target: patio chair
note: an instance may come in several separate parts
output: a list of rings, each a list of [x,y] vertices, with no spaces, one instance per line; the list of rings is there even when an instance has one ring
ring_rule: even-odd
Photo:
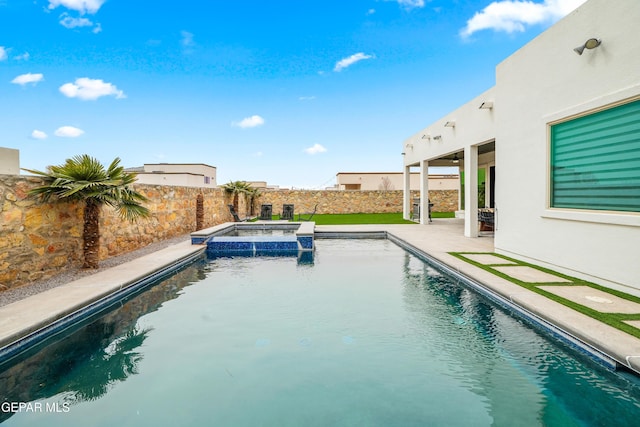
[[[310,221],[315,214],[317,210],[317,206],[319,206],[316,204],[312,212],[308,212],[303,214],[299,214],[298,216],[298,220],[301,221]],[[305,215],[305,217],[302,216]]]
[[[272,205],[270,204],[262,204],[259,219],[262,220],[272,220]]]
[[[235,222],[241,222],[241,220],[235,210],[234,206],[231,204],[228,205],[231,214],[233,217]]]
[[[493,211],[489,209],[478,209],[478,219],[480,223],[480,231],[494,231],[494,226],[495,216]]]
[[[294,218],[294,205],[292,204],[284,204],[283,206],[282,213],[280,217],[281,220],[293,220]]]

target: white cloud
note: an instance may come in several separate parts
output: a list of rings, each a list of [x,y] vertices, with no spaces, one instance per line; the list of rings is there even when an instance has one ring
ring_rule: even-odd
[[[407,7],[407,8],[424,7],[425,3],[424,0],[397,0],[397,1],[399,5]]]
[[[0,46],[0,61],[6,60],[8,56],[7,54],[7,50],[4,46]]]
[[[376,13],[376,10],[372,8],[370,9],[366,12],[367,17],[368,15],[372,15]]]
[[[62,126],[55,131],[54,134],[59,137],[68,137],[73,138],[81,136],[84,132],[84,131],[78,128],[70,126]]]
[[[315,100],[316,98],[316,96],[300,96],[298,99],[301,101],[308,101]]]
[[[194,38],[194,34],[187,31],[181,31],[181,44],[185,47],[189,47],[195,45]]]
[[[28,74],[23,74],[16,77],[11,81],[11,83],[23,85],[30,83],[36,84],[37,83],[43,80],[43,74],[39,73],[34,74],[30,73],[26,73]]]
[[[373,55],[367,55],[361,52],[360,52],[345,58],[344,58],[337,62],[334,68],[334,72],[339,72],[344,69],[350,66],[359,61],[373,58]]]
[[[489,29],[496,31],[503,31],[509,33],[525,31],[525,27],[546,22],[554,22],[571,12],[587,0],[545,0],[539,4],[532,1],[506,0],[493,2],[469,19],[465,28],[461,30],[460,35],[464,38],[478,31]]]
[[[66,28],[71,29],[81,27],[90,27],[94,25],[92,21],[86,18],[76,18],[72,17],[67,14],[63,14],[61,17],[60,24]]]
[[[72,98],[78,98],[82,100],[94,100],[103,96],[115,96],[117,99],[126,98],[126,95],[114,85],[110,83],[107,83],[100,79],[92,79],[84,77],[76,79],[75,83],[66,83],[59,88],[60,92],[66,96]]]
[[[258,115],[253,115],[253,116],[245,118],[242,120],[238,122],[234,122],[233,121],[232,126],[243,128],[251,128],[263,125],[265,122],[264,118]]]
[[[305,149],[304,152],[308,154],[313,155],[320,153],[326,152],[328,150],[323,146],[321,145],[316,143],[311,147]]]
[[[41,140],[45,139],[49,136],[44,132],[39,130],[33,130],[31,134],[31,138]]]
[[[30,54],[27,52],[24,53],[20,55],[18,55],[13,58],[16,60],[28,60],[30,58]]]
[[[74,10],[82,14],[88,13],[91,14],[95,14],[100,8],[105,1],[106,0],[49,0],[49,9],[54,9],[60,6],[66,7],[68,9]]]

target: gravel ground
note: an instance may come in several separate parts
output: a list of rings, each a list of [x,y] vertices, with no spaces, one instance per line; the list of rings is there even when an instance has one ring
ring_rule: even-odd
[[[190,239],[189,233],[166,240],[150,244],[146,247],[101,261],[99,269],[88,269],[76,268],[68,269],[57,275],[47,279],[37,281],[31,284],[15,288],[0,292],[0,307],[20,300],[36,294],[96,273],[132,260],[175,244],[181,243]]]

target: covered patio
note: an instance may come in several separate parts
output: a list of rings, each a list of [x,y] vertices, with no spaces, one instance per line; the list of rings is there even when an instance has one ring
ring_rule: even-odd
[[[464,229],[463,233],[465,237],[477,237],[488,232],[492,233],[497,229],[498,221],[495,180],[496,166],[496,149],[492,89],[484,93],[474,100],[444,118],[407,139],[404,143],[402,154],[404,158],[404,186],[403,214],[405,219],[410,219],[413,206],[409,189],[409,178],[413,168],[419,168],[420,177],[419,224],[429,224],[429,198],[428,175],[430,167],[458,168],[460,176],[460,183],[457,218],[464,218]]]

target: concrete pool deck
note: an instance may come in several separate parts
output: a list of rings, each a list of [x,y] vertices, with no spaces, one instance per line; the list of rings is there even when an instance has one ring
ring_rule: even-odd
[[[605,293],[585,292],[584,287],[558,286],[564,279],[535,269],[514,265],[490,254],[494,252],[493,237],[466,238],[462,235],[461,220],[436,219],[430,224],[316,226],[316,233],[369,233],[386,232],[388,236],[399,240],[420,251],[456,272],[473,280],[526,312],[566,332],[592,348],[606,359],[640,373],[640,339],[601,322],[454,256],[449,252],[478,252],[468,257],[483,265],[500,265],[493,268],[519,280],[540,284],[553,283],[564,298],[591,306],[596,310],[613,310],[640,314],[640,306]],[[123,289],[129,284],[155,273],[179,260],[187,259],[203,252],[206,247],[185,241],[131,261],[10,304],[0,308],[0,349],[35,332],[60,319],[106,296]],[[635,327],[634,322],[626,322]]]

